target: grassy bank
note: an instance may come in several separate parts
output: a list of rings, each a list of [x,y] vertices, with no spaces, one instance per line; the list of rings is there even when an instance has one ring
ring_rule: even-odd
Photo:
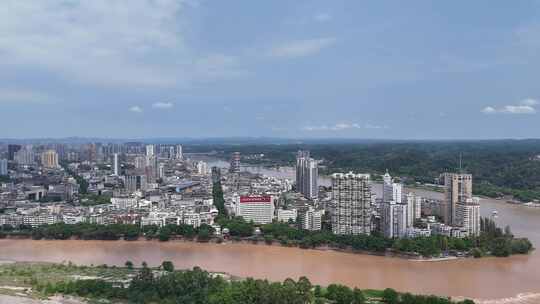
[[[160,267],[150,268],[144,263],[141,268],[135,268],[132,263],[126,262],[126,267],[109,267],[105,265],[91,267],[74,265],[70,263],[59,264],[41,263],[13,263],[0,265],[0,294],[36,299],[44,299],[56,295],[70,295],[85,299],[90,303],[211,303],[295,304],[297,303],[338,304],[388,303],[397,304],[413,303],[448,304],[454,303],[469,304],[474,302],[468,300],[455,302],[447,298],[432,296],[413,295],[409,293],[399,293],[391,289],[381,290],[367,290],[353,289],[336,283],[326,286],[312,285],[308,278],[302,277],[297,281],[290,279],[280,282],[270,282],[265,280],[245,279],[232,279],[230,276],[207,272],[197,267],[191,270],[175,270],[172,262],[163,262]]]

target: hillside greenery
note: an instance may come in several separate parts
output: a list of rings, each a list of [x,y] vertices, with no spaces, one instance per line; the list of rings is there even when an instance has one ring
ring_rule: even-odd
[[[263,159],[242,159],[246,163],[279,166],[294,166],[296,153],[300,149],[310,150],[313,157],[322,161],[320,172],[325,173],[355,171],[382,175],[387,169],[393,175],[401,177],[405,184],[426,183],[435,183],[441,173],[459,171],[460,155],[462,160],[462,170],[472,174],[474,179],[473,190],[474,194],[495,197],[510,195],[522,201],[531,201],[540,198],[540,140],[493,140],[493,141],[400,141],[385,142],[373,141],[362,143],[311,144],[255,145],[214,145],[190,147],[199,151],[219,151],[217,155],[227,159],[232,151],[239,151],[243,155],[265,154]]]

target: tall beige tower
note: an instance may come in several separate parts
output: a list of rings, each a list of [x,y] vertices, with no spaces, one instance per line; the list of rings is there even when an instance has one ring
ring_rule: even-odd
[[[41,154],[41,160],[43,167],[48,168],[57,168],[59,167],[58,158],[58,154],[53,150],[47,150]]]
[[[472,174],[452,173],[444,173],[445,197],[445,209],[443,215],[444,223],[455,226],[460,224],[457,217],[457,203],[464,203],[468,200],[472,199]]]

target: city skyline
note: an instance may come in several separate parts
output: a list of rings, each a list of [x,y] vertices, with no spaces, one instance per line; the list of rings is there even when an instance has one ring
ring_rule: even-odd
[[[230,3],[195,1],[67,1],[5,1],[0,7],[1,60],[0,87],[1,129],[11,131],[1,137],[31,138],[83,136],[115,138],[190,137],[357,138],[392,139],[470,139],[537,138],[539,95],[535,80],[539,62],[538,41],[540,4],[534,0],[517,3],[477,1],[463,9],[463,2],[443,3],[418,2],[402,6],[377,2],[289,2],[253,3],[249,1]]]

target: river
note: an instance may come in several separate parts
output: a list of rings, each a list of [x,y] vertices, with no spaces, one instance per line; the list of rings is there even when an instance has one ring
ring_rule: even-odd
[[[327,251],[298,249],[275,246],[239,244],[203,244],[186,242],[124,241],[56,241],[0,240],[0,260],[61,262],[70,261],[80,264],[97,264],[122,265],[127,259],[137,263],[145,261],[151,265],[158,265],[164,260],[172,260],[177,268],[188,268],[199,266],[207,270],[226,272],[234,275],[281,280],[290,277],[306,276],[314,283],[325,285],[336,282],[361,288],[380,288],[391,287],[404,292],[470,297],[478,299],[490,299],[513,298],[488,303],[540,303],[540,252],[534,250],[531,254],[500,258],[464,259],[440,262],[423,262],[392,258]],[[500,226],[510,225],[515,235],[528,237],[536,246],[540,246],[540,208],[528,208],[490,199],[481,199],[482,216],[489,216],[493,210],[497,210],[499,215],[497,221]],[[411,190],[426,197],[440,198],[440,193],[423,190]],[[516,298],[517,294],[534,293],[528,297]],[[259,168],[269,175],[272,170]],[[283,174],[282,170],[274,170],[275,174]]]

